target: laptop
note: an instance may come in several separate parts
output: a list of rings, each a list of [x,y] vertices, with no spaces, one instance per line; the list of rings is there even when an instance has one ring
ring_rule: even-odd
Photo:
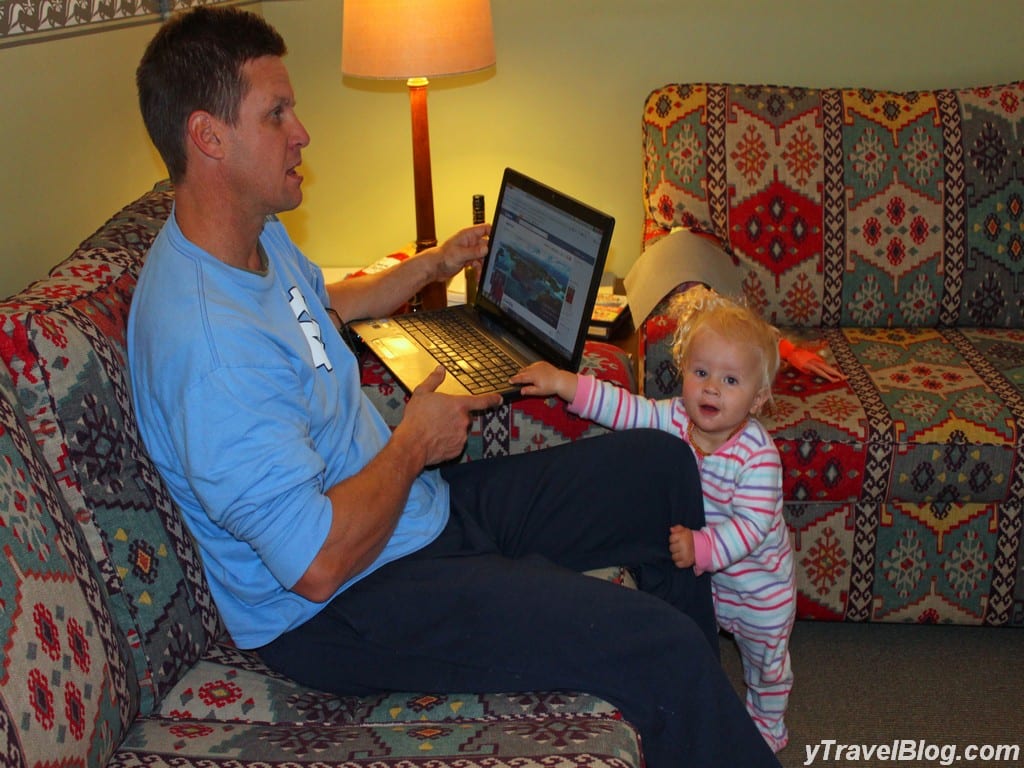
[[[605,265],[615,219],[508,167],[504,172],[494,214],[488,249],[478,280],[478,290],[472,303],[431,311],[350,322],[350,329],[372,350],[406,390],[413,391],[441,362],[448,372],[438,391],[453,394],[501,393],[506,401],[517,398],[519,388],[507,382],[511,374],[534,361],[545,360],[560,368],[575,371],[580,364],[588,326]],[[474,337],[472,342],[458,341],[464,333]]]

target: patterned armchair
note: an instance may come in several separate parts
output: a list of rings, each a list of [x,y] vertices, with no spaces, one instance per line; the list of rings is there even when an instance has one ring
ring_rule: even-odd
[[[645,248],[681,226],[713,237],[741,275],[744,296],[793,341],[819,349],[849,377],[835,384],[784,368],[775,384],[776,409],[766,420],[783,457],[785,512],[796,546],[800,618],[812,619],[1024,626],[1024,578],[1021,535],[1024,498],[1024,94],[1024,84],[913,93],[696,83],[666,85],[647,96],[643,113]],[[673,329],[661,303],[647,318],[640,318],[640,383],[649,397],[674,395],[679,381],[667,347]]]

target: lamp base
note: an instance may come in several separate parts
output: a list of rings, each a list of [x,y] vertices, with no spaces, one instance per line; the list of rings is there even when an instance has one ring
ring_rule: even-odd
[[[447,305],[447,286],[445,282],[441,281],[435,281],[423,287],[416,295],[413,300],[412,305],[413,311],[431,311],[445,308]]]
[[[409,78],[407,84],[409,93],[412,128],[412,141],[417,239],[416,244],[417,252],[437,245],[435,227],[427,109],[427,78]],[[413,300],[414,308],[425,310],[441,309],[447,306],[447,287],[444,281],[427,284]]]

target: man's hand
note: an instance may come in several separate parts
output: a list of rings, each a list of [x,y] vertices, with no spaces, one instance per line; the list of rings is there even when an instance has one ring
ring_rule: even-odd
[[[490,225],[482,224],[463,229],[442,244],[425,250],[389,269],[352,279],[342,280],[327,286],[330,307],[334,309],[343,322],[370,317],[380,317],[391,313],[418,291],[432,282],[448,280],[470,263],[478,265],[486,254]]]
[[[434,279],[439,281],[447,280],[456,274],[468,264],[473,264],[479,268],[481,261],[487,253],[488,241],[490,230],[490,224],[479,224],[461,230],[437,247],[436,275]]]
[[[521,385],[520,393],[526,396],[541,396],[556,395],[565,401],[571,403],[576,395],[578,378],[576,374],[558,368],[545,361],[541,361],[532,364],[513,375],[510,379],[510,383]]]
[[[446,375],[443,367],[438,366],[413,392],[405,408],[403,419],[395,431],[395,437],[408,443],[413,449],[423,451],[422,466],[431,466],[456,457],[461,453],[465,445],[473,413],[497,407],[503,401],[499,394],[468,396],[449,395],[436,392]]]
[[[435,391],[444,379],[444,368],[438,368],[415,389],[406,407],[404,417],[383,449],[360,471],[327,490],[326,494],[332,505],[333,520],[327,539],[305,573],[293,587],[294,591],[312,601],[321,602],[330,598],[342,584],[369,566],[384,548],[394,529],[408,498],[410,487],[424,468],[458,456],[464,447],[473,411],[495,407],[501,403],[500,395],[453,397]]]

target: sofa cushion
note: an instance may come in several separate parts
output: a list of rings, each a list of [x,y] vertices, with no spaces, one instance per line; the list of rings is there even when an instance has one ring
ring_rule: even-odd
[[[210,637],[220,633],[220,625],[193,543],[138,436],[126,372],[125,325],[136,280],[145,252],[170,208],[170,192],[159,187],[118,214],[46,278],[0,304],[0,357],[8,369],[36,441],[101,570],[114,615],[130,646],[140,687],[142,712],[151,711],[169,686],[202,654]]]
[[[184,766],[203,765],[227,753],[239,760],[254,759],[265,765],[382,766],[430,764],[445,765],[457,755],[458,765],[497,768],[551,765],[555,755],[559,765],[624,766],[641,764],[638,736],[610,704],[590,695],[559,692],[540,693],[464,694],[394,693],[363,697],[342,697],[306,688],[271,672],[251,653],[216,643],[164,698],[160,710],[136,723],[110,765]]]
[[[6,368],[0,367],[0,649],[0,739],[5,745],[2,762],[7,765],[104,765],[139,710],[139,687],[124,636],[117,629],[97,567],[24,422]]]
[[[714,234],[744,270],[745,293],[776,325],[812,327],[962,326],[1024,327],[1024,181],[1020,169],[1024,140],[1024,81],[1001,86],[899,93],[861,89],[819,89],[752,85],[670,84],[649,94],[644,107],[644,199],[648,239],[657,239],[678,225]]]
[[[446,720],[567,714],[608,717],[616,716],[617,710],[605,701],[586,694],[551,693],[447,694],[411,693],[383,693],[363,697],[339,696],[305,687],[268,668],[254,652],[239,649],[227,642],[213,642],[199,661],[167,694],[153,717],[234,722],[318,722],[336,724],[415,722],[423,719]]]
[[[235,724],[212,721],[141,719],[108,764],[108,768],[202,768],[217,764],[329,768],[409,768],[413,766],[475,768],[548,768],[552,766],[586,766],[590,768],[626,768],[643,765],[637,735],[623,720],[612,717],[530,716],[492,719],[461,718],[453,721],[423,720],[419,722],[330,724],[284,722]]]

